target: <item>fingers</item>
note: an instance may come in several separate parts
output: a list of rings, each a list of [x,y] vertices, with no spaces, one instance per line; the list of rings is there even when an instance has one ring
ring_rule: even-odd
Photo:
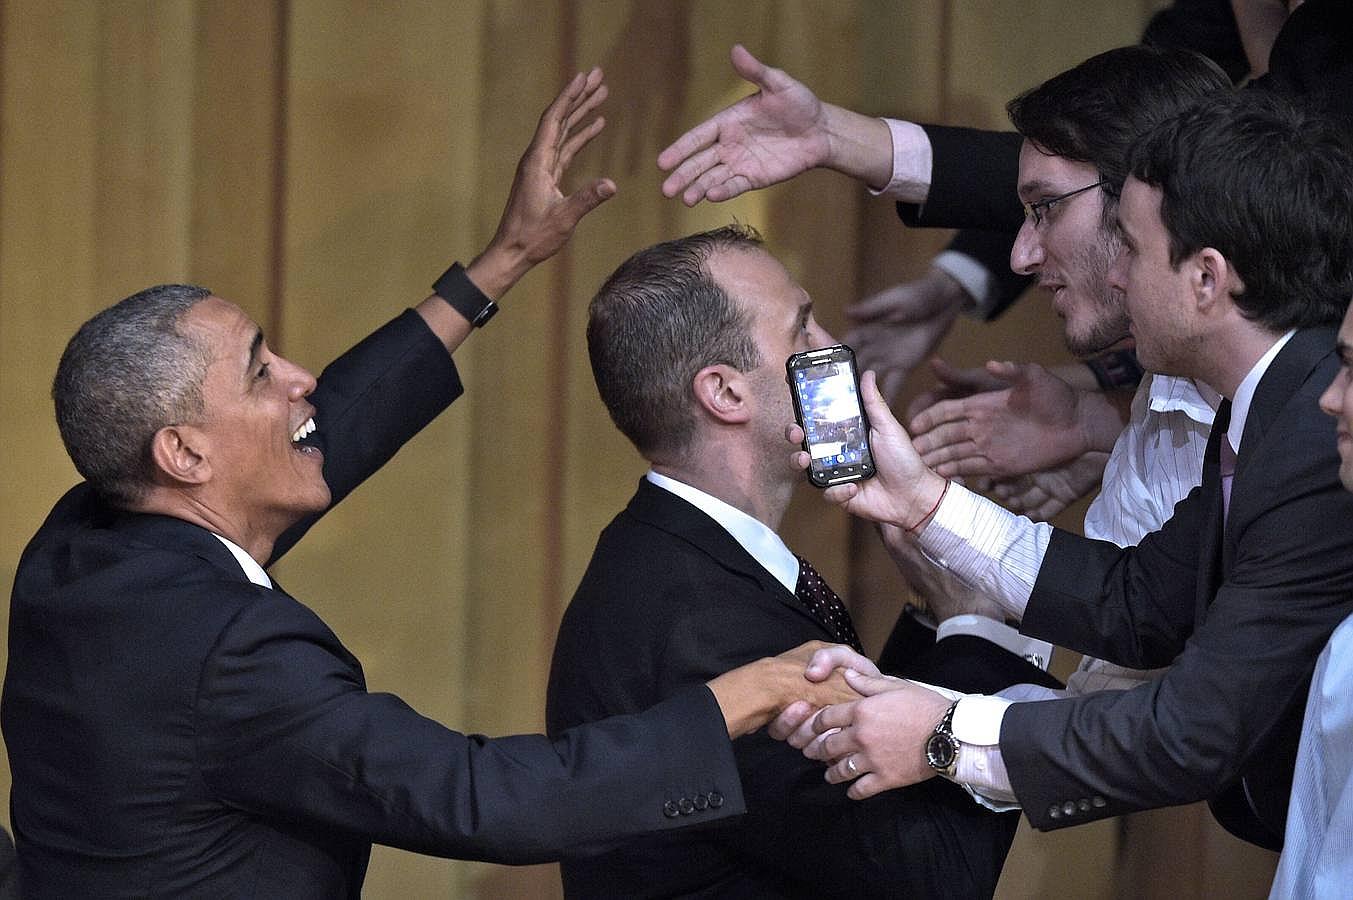
[[[918,450],[921,451],[921,437],[947,423],[960,423],[967,420],[967,405],[963,399],[950,399],[937,402],[911,417],[909,427]],[[938,444],[933,441],[927,444],[928,449]]]
[[[719,134],[722,114],[708,119],[685,133],[660,153],[658,160],[659,167],[664,171],[677,170],[664,181],[662,188],[664,195],[670,198],[676,195],[683,186],[692,179],[693,175],[689,167],[693,158],[697,155],[710,152]],[[701,166],[698,171],[702,171],[705,166]]]
[[[906,311],[905,306],[899,303],[901,290],[895,287],[880,292],[847,306],[844,311],[847,317],[860,322],[885,321],[893,321],[893,316]]]
[[[871,430],[890,435],[898,435],[909,440],[903,427],[897,422],[879,388],[876,373],[872,370],[868,370],[863,373],[860,383],[860,393]]]
[[[768,732],[772,738],[783,741],[787,740],[816,713],[816,709],[806,701],[799,700],[789,705],[768,725]]]
[[[671,164],[677,167],[663,182],[661,189],[664,196],[671,198],[692,188],[695,182],[706,175],[708,171],[720,165],[719,150],[715,143],[718,135],[718,126],[715,121],[711,120],[679,139],[675,147],[696,131],[708,130],[709,136],[698,145],[692,146],[690,152],[673,159]],[[660,156],[660,167],[664,157]]]
[[[604,117],[597,117],[583,130],[576,134],[571,136],[559,150],[554,166],[553,176],[556,182],[561,181],[564,173],[568,168],[575,154],[580,150],[602,131],[606,123]]]

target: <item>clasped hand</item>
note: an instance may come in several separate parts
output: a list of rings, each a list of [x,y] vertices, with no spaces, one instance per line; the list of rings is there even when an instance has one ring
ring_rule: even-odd
[[[804,674],[811,681],[821,681],[842,668],[846,682],[862,698],[816,710],[805,702],[790,705],[771,723],[769,734],[802,750],[807,757],[827,763],[826,780],[831,783],[853,782],[846,793],[853,799],[863,799],[890,789],[917,783],[935,775],[925,761],[924,743],[950,703],[945,697],[907,680],[882,675],[872,661],[848,647],[838,645],[817,650]]]

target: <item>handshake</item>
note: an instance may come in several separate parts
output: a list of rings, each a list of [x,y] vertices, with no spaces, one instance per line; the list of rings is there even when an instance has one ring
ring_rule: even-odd
[[[731,738],[743,736],[769,723],[769,734],[803,751],[806,757],[827,763],[826,780],[832,783],[854,781],[847,794],[857,801],[886,790],[921,782],[937,773],[926,762],[925,743],[951,704],[951,699],[918,683],[881,674],[874,662],[847,646],[812,641],[777,656],[760,659],[721,675],[708,683],[724,715]]]

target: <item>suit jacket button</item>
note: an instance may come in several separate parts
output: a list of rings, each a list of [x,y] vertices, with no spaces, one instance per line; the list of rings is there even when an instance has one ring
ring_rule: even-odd
[[[708,800],[710,808],[717,809],[723,805],[724,801],[723,795],[717,791],[711,791],[708,795]]]
[[[693,802],[689,798],[683,797],[678,802],[679,811],[681,815],[689,815],[693,813],[695,809]]]
[[[1048,808],[1048,816],[1052,819],[1059,819],[1061,816],[1061,809],[1058,805],[1054,804]]]
[[[1101,796],[1095,796],[1092,800],[1092,805],[1096,808],[1104,808],[1107,804],[1106,800]]]
[[[693,799],[695,810],[702,811],[708,808],[709,804],[709,800],[707,795],[702,793],[697,793]]]
[[[1069,800],[1062,805],[1062,812],[1067,816],[1071,816],[1075,814],[1076,810],[1076,804]]]
[[[1090,800],[1083,798],[1078,803],[1078,808],[1080,812],[1084,813],[1089,811],[1091,807]]]
[[[680,812],[677,803],[671,800],[667,800],[663,806],[663,812],[666,817],[670,818],[674,818],[678,816]]]

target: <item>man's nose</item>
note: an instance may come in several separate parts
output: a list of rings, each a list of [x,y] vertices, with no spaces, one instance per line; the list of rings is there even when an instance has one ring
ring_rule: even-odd
[[[1044,253],[1041,238],[1032,220],[1027,217],[1018,232],[1010,256],[1010,268],[1018,274],[1027,275],[1035,274],[1041,267],[1044,261]]]

